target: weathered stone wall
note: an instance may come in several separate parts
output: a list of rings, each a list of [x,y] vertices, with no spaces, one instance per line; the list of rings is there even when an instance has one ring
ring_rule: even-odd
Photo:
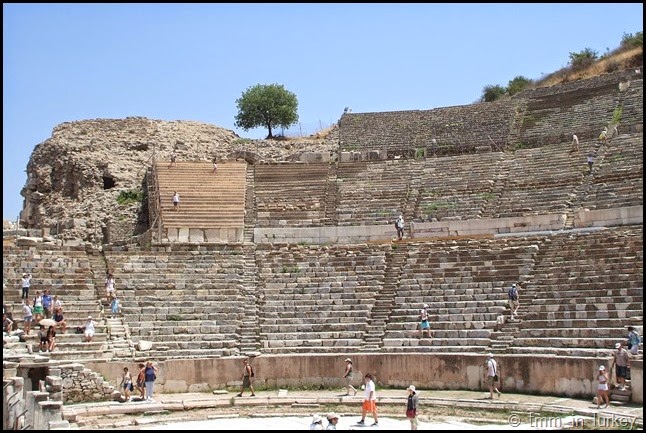
[[[115,395],[115,388],[105,381],[101,375],[85,367],[81,364],[60,365],[60,375],[62,387],[62,399],[64,403],[83,402],[110,401],[114,399]]]
[[[486,385],[483,381],[485,354],[365,354],[349,353],[345,354],[289,355],[264,355],[251,360],[256,373],[255,382],[257,386],[283,387],[290,386],[342,386],[342,380],[336,372],[345,357],[351,356],[356,372],[376,374],[378,385],[404,388],[413,382],[421,388],[486,390]],[[497,357],[503,391],[587,398],[596,395],[596,383],[593,374],[600,364],[608,365],[612,357],[609,352],[607,357],[589,358],[525,355],[501,355]],[[219,359],[168,360],[155,363],[160,370],[155,383],[155,392],[186,392],[192,389],[214,389],[240,385],[241,358],[217,358]],[[117,375],[124,365],[98,362],[86,365],[110,377]],[[635,374],[639,377],[639,364],[635,364]],[[633,396],[638,401],[640,396]]]

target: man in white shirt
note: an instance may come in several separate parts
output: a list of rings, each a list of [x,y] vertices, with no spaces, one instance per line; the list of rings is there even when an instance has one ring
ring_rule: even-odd
[[[489,399],[493,399],[494,390],[497,394],[500,398],[501,392],[497,388],[495,384],[499,381],[498,374],[498,369],[497,364],[492,353],[487,354],[486,367],[485,379],[489,388],[490,394]]]

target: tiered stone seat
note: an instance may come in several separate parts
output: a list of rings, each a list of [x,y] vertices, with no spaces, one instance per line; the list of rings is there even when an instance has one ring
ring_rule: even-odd
[[[519,331],[515,333],[510,351],[517,353],[595,354],[601,349],[612,349],[615,343],[625,336],[625,326],[643,320],[643,228],[639,226],[631,228],[622,227],[600,231],[558,235],[546,239],[537,260],[533,280],[521,293],[521,307],[519,311],[523,320],[519,325]]]
[[[483,207],[490,200],[494,199],[493,189],[495,177],[500,170],[499,166],[504,160],[504,154],[496,152],[477,155],[464,155],[452,157],[432,158],[424,161],[419,186],[419,200],[418,210],[415,215],[415,219],[428,220],[434,218],[440,221],[449,218],[466,220],[480,217]]]
[[[622,116],[622,124],[643,123],[643,93],[641,76],[636,76],[633,69],[600,75],[587,80],[578,80],[554,86],[533,89],[518,93],[513,99],[527,101],[520,133],[519,141],[533,147],[545,143],[570,142],[574,133],[581,140],[596,139],[604,126],[611,120],[618,101],[624,100],[625,105]],[[630,81],[629,91],[621,92],[619,83]]]
[[[276,164],[259,164],[255,166],[254,182],[257,216],[256,227],[299,227],[320,226],[325,216],[325,196],[329,167],[329,163],[280,163]]]
[[[49,356],[53,359],[76,359],[99,358],[106,356],[107,351],[105,325],[101,319],[100,305],[98,301],[93,271],[87,253],[82,249],[76,249],[49,244],[39,244],[32,246],[3,246],[3,282],[7,285],[3,292],[3,302],[10,308],[15,323],[20,330],[24,329],[21,294],[21,277],[24,272],[32,273],[31,287],[29,295],[32,303],[37,291],[42,292],[48,288],[52,296],[57,295],[63,306],[63,313],[68,327],[65,335],[57,331],[57,342],[55,350]],[[88,315],[92,315],[97,324],[95,337],[91,343],[83,343],[83,335],[74,333],[76,328],[85,324]],[[37,335],[38,325],[33,323],[30,335],[25,336],[25,341],[37,350],[39,343]]]
[[[244,224],[245,191],[246,181],[246,163],[232,162],[219,162],[216,175],[212,173],[212,162],[177,162],[175,166],[169,167],[169,161],[161,161],[156,164],[156,172],[159,186],[163,224],[165,228],[196,228],[200,229],[221,228],[243,228]],[[176,211],[173,206],[172,197],[176,190],[180,197],[180,203]]]
[[[573,200],[576,187],[581,184],[584,178],[584,172],[587,168],[585,156],[577,153],[571,153],[569,144],[555,144],[529,149],[522,149],[517,151],[500,166],[500,177],[497,181],[504,184],[501,195],[489,206],[487,211],[483,212],[483,217],[511,217],[552,213],[566,213],[568,209],[568,202]]]
[[[303,352],[308,353],[346,352],[360,347],[376,294],[384,283],[385,253],[383,247],[370,247],[363,245],[314,246],[287,245],[274,252],[270,246],[257,245],[256,260],[259,270],[259,284],[261,289],[259,318],[260,322],[260,336],[263,353]]]
[[[419,177],[419,171],[420,165],[406,160],[389,160],[366,163],[339,163],[337,172],[339,201],[337,212],[337,217],[340,225],[392,224],[397,215],[402,212],[409,196],[410,184],[410,179]],[[365,166],[365,170],[359,169]]]
[[[202,250],[195,246],[188,246],[182,251],[107,251],[106,256],[111,268],[115,270],[117,292],[122,301],[122,311],[134,343],[144,340],[153,342],[153,349],[145,354],[165,357],[194,356],[218,356],[236,354],[239,341],[239,334],[244,312],[244,303],[242,292],[244,257],[241,250],[234,248],[215,250]]]
[[[603,147],[603,158],[597,158],[594,167],[594,175],[591,179],[591,184],[585,188],[580,195],[580,208],[597,209],[615,208],[629,206],[643,205],[643,132],[633,134],[626,134],[613,138],[608,144]]]
[[[484,350],[489,346],[491,333],[496,325],[498,316],[504,312],[506,307],[506,288],[510,282],[519,281],[521,275],[531,268],[537,249],[532,241],[523,239],[497,239],[493,240],[471,240],[439,241],[409,244],[407,253],[395,299],[395,305],[389,318],[384,339],[384,347],[391,351],[447,351]],[[433,338],[420,338],[417,329],[419,311],[424,303],[429,305],[431,327]]]

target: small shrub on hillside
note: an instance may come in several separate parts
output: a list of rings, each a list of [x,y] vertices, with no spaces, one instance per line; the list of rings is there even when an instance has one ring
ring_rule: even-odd
[[[639,31],[634,35],[631,33],[625,33],[623,34],[620,46],[627,49],[639,47],[643,47],[643,31]]]
[[[592,65],[598,58],[598,52],[589,48],[587,48],[582,51],[577,53],[575,52],[569,52],[570,63],[573,70],[580,70],[588,67]]]
[[[518,76],[509,81],[507,88],[507,93],[510,95],[514,95],[524,90],[530,86],[533,82],[532,80],[522,76]]]
[[[144,193],[135,189],[130,190],[121,191],[118,197],[117,196],[117,201],[119,205],[127,205],[133,203],[138,203],[142,201],[144,197]]]
[[[506,89],[499,85],[488,85],[483,88],[483,93],[481,99],[482,102],[492,102],[500,98],[505,95]]]

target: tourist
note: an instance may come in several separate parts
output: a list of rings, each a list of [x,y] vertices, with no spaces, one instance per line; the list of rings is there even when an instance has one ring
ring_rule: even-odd
[[[144,363],[139,363],[138,366],[139,370],[137,378],[137,382],[136,384],[139,391],[141,400],[145,400],[145,367],[146,367]]]
[[[24,331],[25,335],[29,335],[33,318],[33,313],[32,309],[30,305],[30,299],[26,298],[23,305],[23,323]]]
[[[87,320],[85,324],[82,328],[84,332],[84,341],[87,342],[91,342],[95,334],[95,327],[96,323],[93,319],[92,316],[88,316]]]
[[[326,415],[326,416],[328,423],[326,430],[335,430],[339,420],[339,416],[336,413],[332,412]]]
[[[495,391],[500,399],[501,393],[497,388],[495,384],[499,381],[498,372],[498,366],[493,354],[487,354],[485,377],[486,382],[488,386],[490,394],[489,397],[485,397],[488,399],[493,399],[493,395],[494,391]]]
[[[245,389],[249,388],[251,392],[251,397],[255,397],[255,392],[252,384],[255,374],[253,368],[250,364],[248,359],[244,359],[243,363],[244,365],[243,370],[241,390],[237,397],[242,397]]]
[[[311,421],[309,429],[312,430],[324,430],[324,429],[321,416],[317,414],[314,414]]]
[[[178,206],[180,202],[180,198],[178,193],[175,191],[173,196],[172,197],[172,201],[175,212],[176,211],[178,210]]]
[[[365,388],[364,393],[364,399],[362,405],[362,419],[356,424],[363,425],[367,414],[369,412],[373,415],[374,422],[371,426],[378,426],[378,420],[376,400],[376,394],[375,385],[372,374],[367,373],[364,378],[364,384]]]
[[[345,358],[346,365],[343,377],[345,378],[346,384],[346,396],[349,396],[351,390],[353,393],[353,395],[356,395],[357,391],[352,385],[351,383],[353,379],[353,364],[351,358]]]
[[[402,240],[404,235],[404,229],[405,225],[403,215],[400,214],[398,218],[395,223],[395,225],[397,232],[398,240]]]
[[[14,322],[8,317],[6,313],[3,313],[3,328],[4,332],[8,333],[8,334],[12,332],[14,324]]]
[[[516,314],[519,307],[519,294],[517,285],[514,282],[511,287],[508,291],[508,296],[511,313],[511,320],[515,319]]]
[[[128,367],[124,367],[121,381],[120,386],[123,391],[123,396],[126,402],[131,399],[131,391],[133,391],[133,386],[131,373],[129,371]]]
[[[67,325],[66,326],[66,321],[63,314],[62,308],[58,308],[60,309],[55,310],[53,317],[54,322],[56,323],[56,327],[59,328],[61,333],[65,333]]]
[[[631,355],[637,355],[639,350],[639,346],[641,341],[641,339],[639,335],[633,326],[628,326],[627,328],[629,332],[627,338],[628,343],[627,347]]]
[[[609,380],[608,375],[606,371],[605,366],[599,366],[597,380],[598,378],[597,397],[597,409],[600,409],[600,403],[605,402],[604,408],[607,408],[609,404],[609,398],[608,394],[609,386],[608,387]]]
[[[611,372],[614,365],[616,368],[616,376],[618,388],[621,392],[625,390],[626,381],[629,365],[629,355],[627,350],[623,346],[621,342],[616,342],[615,347],[616,351],[614,353],[613,365],[609,368]]]
[[[39,325],[38,337],[39,341],[39,351],[41,351],[46,352],[48,348],[49,344],[48,337],[48,330],[45,329],[44,325]]]
[[[419,398],[414,385],[410,385],[407,389],[408,390],[408,394],[406,410],[406,416],[409,420],[411,425],[411,430],[417,430],[418,422],[416,414],[418,403]]]
[[[44,316],[43,303],[43,299],[41,293],[40,295],[40,291],[36,291],[36,293],[33,304],[33,309],[34,319],[38,324],[40,321]]]
[[[50,289],[44,289],[42,297],[43,313],[44,311],[45,318],[51,318],[52,314],[52,307],[53,299],[50,293]]]
[[[26,300],[29,296],[29,292],[31,281],[32,275],[29,273],[25,273],[22,277],[22,286],[21,284],[22,289],[21,298]]]
[[[423,304],[422,310],[420,308],[419,319],[419,323],[418,328],[420,332],[420,337],[431,337],[430,323],[429,318],[428,308],[428,304]]]
[[[154,383],[156,379],[156,375],[158,371],[157,367],[153,365],[152,361],[147,361],[146,366],[144,370],[146,394],[146,401],[153,401],[153,393]]]
[[[56,342],[56,335],[55,326],[51,325],[48,329],[47,334],[47,348],[49,352],[53,352]]]
[[[116,296],[115,289],[115,280],[114,276],[112,272],[108,272],[106,279],[104,284],[106,292],[106,299],[108,303],[110,303],[113,297]]]
[[[214,157],[212,163],[213,163],[213,167],[212,174],[216,174],[217,172],[218,167],[217,163],[217,159],[218,158]]]

